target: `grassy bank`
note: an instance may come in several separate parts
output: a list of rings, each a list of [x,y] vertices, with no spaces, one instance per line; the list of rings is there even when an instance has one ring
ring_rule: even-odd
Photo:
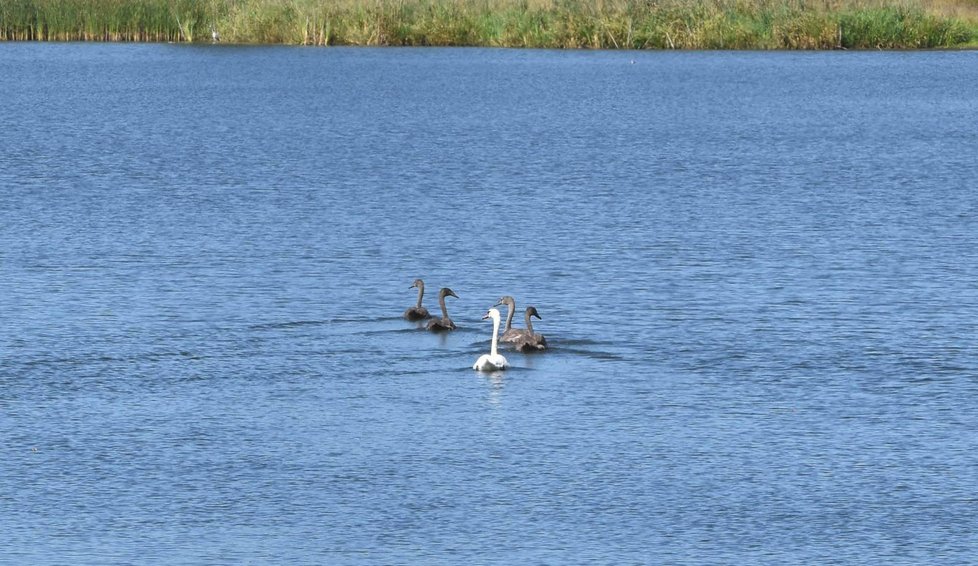
[[[223,42],[328,45],[446,45],[566,48],[657,49],[885,49],[978,46],[978,0],[513,0],[3,0],[0,4],[0,40],[85,41],[157,41],[210,42],[214,30]]]

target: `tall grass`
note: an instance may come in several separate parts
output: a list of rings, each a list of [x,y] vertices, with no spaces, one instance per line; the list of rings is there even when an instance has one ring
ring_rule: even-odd
[[[192,0],[3,0],[0,4],[0,40],[87,41],[195,41],[195,31],[217,21],[216,14],[208,10],[208,5]]]
[[[978,45],[978,0],[358,0],[1,0],[0,5],[0,40],[177,41],[210,41],[215,30],[223,41],[238,43],[273,43],[318,45],[448,45],[622,49],[739,49],[928,48]]]

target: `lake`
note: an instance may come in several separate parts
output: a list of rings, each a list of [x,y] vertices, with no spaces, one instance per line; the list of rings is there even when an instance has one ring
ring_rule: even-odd
[[[0,563],[608,564],[968,563],[978,548],[978,248],[978,57],[975,52],[628,52],[68,44],[0,44]],[[492,325],[481,317],[503,294],[515,297],[519,327],[525,306],[537,307],[550,350],[532,355],[501,346],[512,368],[495,374],[472,371],[473,361],[488,350]],[[416,299],[415,278],[426,281],[425,306],[436,313],[439,287],[454,289],[446,304],[458,330],[436,335],[400,316]]]

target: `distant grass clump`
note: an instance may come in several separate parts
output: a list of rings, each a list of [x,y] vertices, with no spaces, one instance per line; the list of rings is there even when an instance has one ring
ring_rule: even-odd
[[[211,41],[214,32],[225,42],[318,45],[491,46],[508,47],[624,49],[888,49],[978,46],[978,0],[457,0],[1,0],[0,5],[0,40],[85,41]]]

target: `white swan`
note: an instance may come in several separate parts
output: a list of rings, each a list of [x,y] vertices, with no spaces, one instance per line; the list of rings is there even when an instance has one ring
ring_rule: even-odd
[[[489,354],[484,354],[480,356],[473,366],[473,369],[480,371],[494,371],[506,369],[508,366],[508,362],[505,357],[499,354],[497,350],[497,336],[500,324],[500,314],[498,310],[494,308],[490,308],[482,318],[484,320],[491,318],[493,322],[493,332],[491,342],[491,350]]]

